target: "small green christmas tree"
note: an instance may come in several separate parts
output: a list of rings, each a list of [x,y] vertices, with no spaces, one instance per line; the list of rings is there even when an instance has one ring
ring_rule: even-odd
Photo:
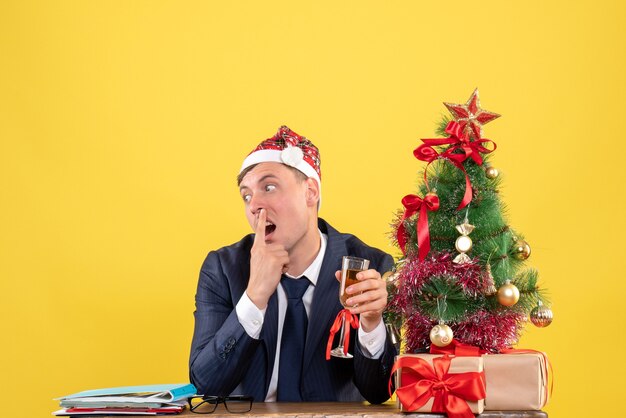
[[[425,349],[432,343],[441,347],[449,344],[453,334],[456,340],[494,353],[515,344],[529,315],[535,326],[547,326],[553,318],[543,291],[538,288],[536,270],[524,268],[530,253],[530,247],[522,235],[507,223],[504,215],[505,209],[498,193],[500,182],[498,170],[490,165],[489,159],[497,144],[482,136],[482,126],[501,115],[481,109],[477,89],[465,104],[444,103],[452,115],[452,119],[443,119],[437,132],[442,138],[426,139],[414,152],[416,158],[427,163],[422,173],[423,181],[419,188],[419,195],[408,195],[402,200],[404,208],[394,223],[394,237],[404,256],[396,266],[396,271],[389,279],[390,301],[387,319],[398,327],[403,326],[407,351]]]

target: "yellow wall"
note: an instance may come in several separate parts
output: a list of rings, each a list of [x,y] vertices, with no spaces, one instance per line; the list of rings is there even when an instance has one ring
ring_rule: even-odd
[[[552,416],[609,416],[622,392],[623,359],[599,360],[624,343],[623,327],[624,269],[623,183],[626,13],[621,1],[336,1],[322,2],[4,1],[0,4],[0,378],[2,397],[11,405],[28,405],[28,410],[11,416],[45,416],[57,408],[53,397],[85,389],[117,385],[186,381],[195,287],[199,268],[207,251],[237,241],[248,229],[233,179],[246,152],[284,123],[314,141],[323,151],[324,204],[320,214],[339,228],[397,255],[385,234],[403,195],[414,192],[420,163],[411,156],[421,137],[431,137],[446,101],[463,102],[477,85],[485,108],[505,115],[486,127],[486,135],[499,144],[493,160],[504,176],[503,200],[508,204],[510,224],[525,234],[533,249],[532,262],[552,297],[556,321],[545,331],[530,327],[519,346],[548,351],[556,372],[555,394],[547,410]]]

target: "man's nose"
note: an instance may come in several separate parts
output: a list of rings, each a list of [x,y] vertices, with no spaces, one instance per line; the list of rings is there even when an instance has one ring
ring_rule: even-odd
[[[264,203],[262,198],[256,196],[252,196],[249,203],[248,208],[254,216],[258,215],[259,210],[264,208]]]

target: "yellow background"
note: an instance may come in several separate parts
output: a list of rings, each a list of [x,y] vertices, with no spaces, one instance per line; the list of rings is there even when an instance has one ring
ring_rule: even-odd
[[[482,106],[504,116],[486,126],[485,135],[499,144],[493,160],[505,179],[502,192],[511,226],[524,233],[534,250],[529,263],[540,271],[541,283],[550,290],[556,320],[547,330],[529,327],[519,346],[547,351],[556,371],[555,393],[547,409],[551,416],[609,416],[622,397],[624,326],[624,128],[626,9],[621,1],[424,1],[234,2],[80,1],[4,1],[0,3],[0,336],[0,394],[7,405],[20,408],[11,416],[48,416],[58,405],[51,398],[84,389],[121,385],[187,381],[187,362],[192,329],[193,300],[199,267],[208,251],[235,241],[249,232],[234,179],[244,155],[283,124],[312,139],[322,149],[324,198],[321,214],[339,230],[352,232],[368,242],[396,255],[388,240],[389,224],[404,195],[415,191],[421,164],[411,156],[421,137],[432,137],[436,123],[445,112],[442,101],[465,102],[474,88],[480,87]]]

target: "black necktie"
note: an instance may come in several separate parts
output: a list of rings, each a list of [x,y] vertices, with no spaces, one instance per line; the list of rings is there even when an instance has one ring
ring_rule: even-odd
[[[281,282],[287,296],[288,303],[283,326],[279,362],[279,373],[277,389],[277,400],[285,402],[303,401],[300,391],[300,384],[302,369],[303,357],[308,321],[302,298],[311,282],[303,275],[299,280],[283,276]]]

